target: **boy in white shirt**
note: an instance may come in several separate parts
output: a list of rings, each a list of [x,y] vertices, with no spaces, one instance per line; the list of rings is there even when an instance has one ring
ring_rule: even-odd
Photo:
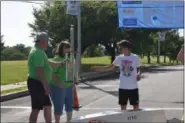
[[[139,97],[138,84],[137,82],[140,78],[140,68],[141,64],[139,58],[136,54],[134,54],[131,52],[131,48],[132,46],[130,42],[126,40],[123,40],[119,42],[118,45],[120,49],[120,55],[116,57],[112,64],[108,66],[93,66],[92,69],[94,71],[110,71],[115,70],[115,69],[117,65],[120,69],[120,74],[119,93],[119,105],[121,106],[121,110],[126,110],[128,99],[130,103],[133,107],[134,110],[138,110],[139,108]]]

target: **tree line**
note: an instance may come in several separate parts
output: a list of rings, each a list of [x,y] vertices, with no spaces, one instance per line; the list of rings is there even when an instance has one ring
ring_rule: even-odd
[[[158,37],[157,32],[166,32],[166,37],[165,41],[161,42],[160,48],[161,50],[161,55],[168,57],[172,60],[176,60],[176,55],[181,47],[183,43],[183,37],[179,37],[178,30],[176,29],[128,29],[118,28],[118,18],[117,13],[116,2],[110,1],[100,1],[94,2],[88,1],[82,1],[81,4],[81,23],[82,27],[81,31],[81,42],[82,52],[84,57],[89,57],[106,55],[110,55],[112,60],[115,58],[116,52],[116,43],[122,39],[126,39],[132,42],[133,46],[132,51],[142,56],[147,56],[148,60],[148,63],[150,63],[150,58],[157,55],[157,51],[158,49],[157,45]],[[28,23],[29,27],[33,30],[30,36],[35,36],[36,33],[40,31],[44,31],[48,33],[51,38],[53,39],[50,43],[52,44],[52,48],[45,52],[51,57],[52,57],[51,49],[56,47],[57,43],[58,43],[62,40],[69,39],[70,35],[70,24],[77,25],[77,17],[66,14],[66,6],[64,1],[55,1],[50,5],[46,3],[39,9],[33,8],[33,13],[35,20],[33,23]],[[77,39],[77,26],[75,26],[75,39]],[[106,47],[105,48],[106,52],[102,52],[102,46]],[[9,47],[9,50],[16,49],[15,47],[19,47],[19,45],[12,48]],[[20,56],[22,52],[21,53],[20,49],[18,54],[15,54]],[[75,44],[77,47],[77,40],[75,40]],[[3,48],[5,53],[7,48]]]
[[[27,57],[31,48],[32,47],[27,47],[23,44],[18,44],[14,46],[4,46],[5,41],[3,41],[3,36],[1,36],[1,60],[5,61],[18,60],[23,60],[27,59]]]
[[[30,46],[26,47],[25,45],[20,43],[21,44],[17,44],[14,46],[6,46],[4,45],[6,41],[3,40],[3,35],[1,35],[1,61],[7,61],[22,60],[27,60],[29,53],[31,49],[31,47]],[[45,51],[48,57],[51,58],[53,57],[53,51],[52,53],[53,48],[52,47],[48,47],[46,51]]]
[[[116,45],[117,41],[124,39],[130,40],[133,45],[133,52],[143,56],[144,54],[148,59],[148,63],[150,63],[150,56],[157,56],[157,45],[158,37],[157,32],[161,31],[162,32],[166,32],[166,40],[163,42],[161,42],[161,55],[168,56],[172,60],[174,60],[178,51],[183,43],[183,37],[179,37],[178,30],[176,29],[128,29],[118,28],[118,18],[117,13],[116,2],[110,1],[100,1],[94,2],[88,1],[82,1],[81,4],[81,23],[82,27],[81,32],[82,38],[81,36],[82,42],[81,46],[83,54],[90,46],[91,50],[88,51],[95,51],[99,50],[95,46],[104,45],[107,52],[112,57],[112,61],[115,57],[116,53]],[[64,1],[55,1],[50,5],[46,3],[39,9],[33,8],[33,14],[36,20],[32,23],[29,23],[30,28],[33,30],[32,35],[33,37],[37,31],[46,31],[53,40],[51,43],[54,47],[62,40],[69,39],[70,35],[70,24],[77,25],[77,19],[75,16],[67,15],[66,12],[66,6]],[[75,26],[75,39],[77,39],[77,26]],[[90,56],[95,56],[92,52]],[[94,47],[94,50],[91,49]]]

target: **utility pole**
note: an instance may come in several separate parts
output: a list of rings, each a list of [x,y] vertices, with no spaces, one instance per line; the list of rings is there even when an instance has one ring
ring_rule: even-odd
[[[77,57],[76,55],[77,61],[77,70],[78,76],[80,74],[81,70],[81,10],[80,3],[78,8],[79,10],[79,14],[77,16]]]

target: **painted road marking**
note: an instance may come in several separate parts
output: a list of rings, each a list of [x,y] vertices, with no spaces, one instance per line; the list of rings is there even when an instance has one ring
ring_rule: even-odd
[[[182,123],[184,122],[184,112],[181,119]]]
[[[120,85],[105,85],[101,84],[103,85],[98,85],[94,84],[94,85],[89,84],[88,86],[103,87],[118,87]],[[79,87],[84,87],[84,85],[79,85]]]
[[[31,109],[31,107],[29,106],[1,106],[1,109]],[[140,109],[154,110],[184,110],[184,108],[152,108],[148,107],[147,109],[147,107],[144,107]],[[100,108],[96,107],[98,108],[82,108],[79,110],[119,110],[120,108],[119,107],[111,108],[102,108],[98,107]],[[127,109],[131,109],[133,108],[129,108]]]

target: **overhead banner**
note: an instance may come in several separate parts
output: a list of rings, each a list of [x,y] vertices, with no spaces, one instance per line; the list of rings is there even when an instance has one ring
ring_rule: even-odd
[[[79,15],[80,9],[80,1],[66,1],[66,14],[75,15],[75,16]]]
[[[117,2],[119,25],[119,27],[128,28],[166,28],[164,29],[171,28],[184,28],[184,1],[170,0],[172,1],[130,1],[123,1],[123,0]]]

